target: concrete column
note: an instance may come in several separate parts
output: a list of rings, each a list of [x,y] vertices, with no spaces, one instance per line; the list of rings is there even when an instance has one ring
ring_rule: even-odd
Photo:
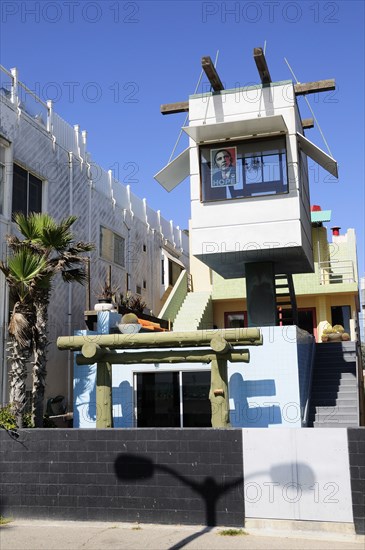
[[[275,271],[273,262],[258,262],[256,263],[249,263],[245,265],[246,277],[247,301],[248,323],[248,327],[276,326],[277,322],[277,315],[275,289]]]

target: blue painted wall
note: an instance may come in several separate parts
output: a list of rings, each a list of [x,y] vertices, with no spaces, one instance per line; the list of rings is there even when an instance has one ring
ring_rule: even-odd
[[[309,397],[311,376],[312,354],[314,343],[312,336],[294,326],[287,327],[266,327],[262,329],[264,346],[249,346],[250,362],[241,364],[228,364],[231,425],[234,427],[300,427],[305,424],[303,417]],[[197,363],[193,364],[182,363],[173,365],[112,365],[113,387],[113,408],[114,428],[129,428],[134,426],[133,373],[138,372],[157,372],[187,370],[210,370],[209,366]],[[96,365],[80,366],[74,365],[74,427],[91,428],[96,427]],[[98,317],[97,333],[106,334],[114,327],[119,318],[117,313],[99,312]],[[87,334],[94,340],[98,334],[80,330],[77,334]]]

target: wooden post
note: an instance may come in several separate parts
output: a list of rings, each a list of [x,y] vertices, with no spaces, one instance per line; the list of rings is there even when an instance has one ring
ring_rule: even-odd
[[[225,359],[221,359],[218,355],[211,363],[211,384],[209,396],[212,412],[211,418],[212,428],[224,428],[231,427],[229,416],[229,402],[228,385],[227,362]]]
[[[97,364],[96,387],[96,412],[97,416],[96,421],[96,428],[113,428],[112,403],[112,371],[111,364],[106,362]]]

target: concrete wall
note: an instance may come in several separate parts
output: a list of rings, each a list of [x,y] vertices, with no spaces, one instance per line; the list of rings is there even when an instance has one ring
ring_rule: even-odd
[[[246,519],[276,519],[327,522],[335,527],[337,522],[364,535],[365,518],[364,497],[365,429],[247,429],[243,430],[181,429],[39,430],[19,430],[19,439],[13,439],[4,430],[0,430],[0,514],[5,517],[22,518],[115,521],[150,523],[219,525],[243,527]]]

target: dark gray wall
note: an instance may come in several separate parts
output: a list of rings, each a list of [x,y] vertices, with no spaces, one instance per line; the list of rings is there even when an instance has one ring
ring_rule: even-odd
[[[1,514],[6,516],[87,520],[244,526],[242,430],[184,429],[141,429],[81,430],[34,429],[19,431],[19,440],[13,440],[5,430],[0,430]]]
[[[356,429],[348,429],[348,442],[349,450],[350,472],[352,496],[354,522],[357,535],[358,534],[365,534],[365,428],[358,428]]]
[[[193,524],[244,526],[243,463],[242,429],[221,430],[207,429],[115,429],[107,430],[59,429],[19,430],[19,439],[13,440],[5,430],[0,430],[0,515],[33,518]],[[365,428],[348,429],[348,442],[354,523],[357,534],[365,534]]]

